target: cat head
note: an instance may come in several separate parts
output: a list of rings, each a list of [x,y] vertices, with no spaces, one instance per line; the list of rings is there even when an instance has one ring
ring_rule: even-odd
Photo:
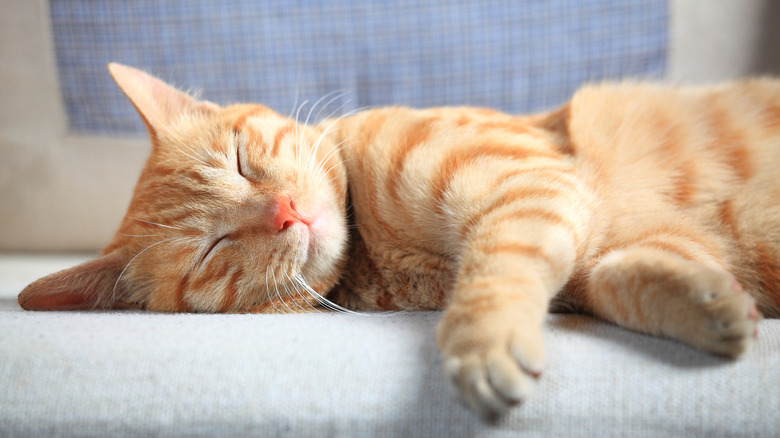
[[[247,311],[283,312],[311,308],[336,283],[345,260],[346,233],[346,175],[338,151],[325,126],[306,126],[260,105],[221,106],[194,98],[139,70],[113,63],[107,66],[112,77],[139,113],[148,130],[153,148],[134,190],[132,200],[115,236],[99,257],[81,265],[37,280],[22,291],[18,301],[24,309],[55,310],[106,308],[142,308],[158,311],[228,312]]]

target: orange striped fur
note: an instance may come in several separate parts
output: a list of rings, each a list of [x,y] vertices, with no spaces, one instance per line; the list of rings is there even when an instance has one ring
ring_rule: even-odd
[[[72,269],[37,281],[23,291],[18,300],[23,307],[33,309],[81,309],[115,307],[130,307],[169,312],[296,312],[313,310],[338,280],[346,258],[346,178],[336,145],[321,127],[305,126],[260,105],[235,105],[223,107],[207,102],[199,102],[146,74],[126,66],[111,64],[108,70],[139,112],[149,131],[154,148],[139,179],[126,215],[113,239],[103,251],[101,262],[91,262],[100,269]]]
[[[542,325],[548,310],[581,310],[637,331],[673,338],[718,354],[737,356],[750,346],[761,315],[780,317],[780,183],[774,172],[780,161],[780,81],[761,79],[700,88],[676,88],[630,82],[583,87],[566,105],[550,113],[519,117],[479,108],[379,108],[308,127],[260,105],[219,106],[196,100],[135,69],[113,64],[109,70],[146,123],[154,147],[116,236],[99,259],[30,284],[18,300],[27,309],[135,308],[181,312],[288,312],[331,306],[322,295],[349,309],[444,309],[437,335],[448,377],[461,396],[477,411],[490,417],[525,399],[544,368]]]
[[[477,411],[491,416],[524,399],[544,366],[541,325],[549,309],[585,311],[634,330],[674,338],[722,355],[737,356],[751,344],[761,315],[780,317],[780,181],[773,177],[780,160],[780,82],[764,79],[700,88],[675,88],[633,83],[595,85],[581,89],[567,105],[548,114],[521,118],[472,108],[379,108],[341,120],[335,141],[349,139],[344,150],[354,218],[353,246],[357,247],[334,297],[357,308],[390,309],[429,308],[446,310],[437,334],[448,376],[464,399]]]

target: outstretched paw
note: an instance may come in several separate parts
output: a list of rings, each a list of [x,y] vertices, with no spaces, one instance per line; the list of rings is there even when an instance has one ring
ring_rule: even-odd
[[[495,420],[511,408],[520,404],[527,399],[541,375],[544,365],[544,352],[542,344],[541,327],[525,327],[517,320],[506,321],[506,325],[499,323],[500,317],[478,324],[454,324],[449,311],[438,328],[438,340],[444,359],[445,372],[452,388],[468,406],[486,420]]]

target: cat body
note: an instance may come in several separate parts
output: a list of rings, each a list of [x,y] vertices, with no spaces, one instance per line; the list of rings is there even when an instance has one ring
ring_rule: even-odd
[[[442,309],[448,304],[471,234],[484,216],[500,211],[526,217],[533,232],[513,234],[547,241],[557,234],[543,228],[565,228],[571,244],[544,243],[572,247],[573,255],[556,257],[561,260],[571,259],[554,301],[555,308],[594,311],[586,295],[589,272],[608,252],[646,241],[652,248],[673,250],[686,260],[695,260],[733,272],[754,294],[762,313],[777,318],[780,305],[774,270],[780,244],[780,185],[773,176],[780,154],[780,84],[772,80],[755,80],[715,87],[681,89],[634,83],[596,85],[580,90],[568,105],[546,115],[516,117],[480,108],[383,108],[364,112],[341,121],[338,139],[352,138],[342,152],[345,158],[356,227],[353,250],[361,256],[350,257],[349,270],[336,293],[359,309]]]
[[[341,123],[339,139],[348,139],[344,153],[357,233],[347,271],[335,296],[354,308],[385,309],[426,308],[447,310],[437,333],[449,377],[469,404],[488,416],[524,399],[544,365],[541,326],[548,309],[585,311],[633,330],[674,338],[720,354],[738,355],[752,342],[760,316],[753,301],[766,316],[780,316],[780,186],[775,169],[780,160],[780,82],[764,79],[696,89],[679,89],[637,83],[605,84],[582,88],[565,107],[541,116],[515,117],[475,108],[408,109],[383,108],[352,116]]]
[[[584,311],[633,330],[673,338],[721,355],[738,356],[752,343],[761,314],[780,317],[780,181],[774,176],[780,160],[780,81],[764,79],[698,88],[676,88],[630,82],[583,87],[565,106],[545,114],[518,117],[480,108],[378,108],[307,127],[259,105],[222,107],[195,100],[134,69],[113,64],[112,75],[145,120],[154,147],[119,231],[100,259],[37,281],[20,293],[19,303],[27,309],[71,309],[101,307],[137,307],[160,311],[249,312],[303,311],[335,304],[354,310],[444,309],[437,336],[448,378],[462,398],[477,412],[491,417],[526,399],[544,367],[542,325],[548,310]]]

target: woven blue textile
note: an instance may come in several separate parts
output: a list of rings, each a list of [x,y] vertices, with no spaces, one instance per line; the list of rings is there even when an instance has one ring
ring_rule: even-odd
[[[245,101],[261,102],[286,115],[305,100],[314,101],[330,92],[343,91],[321,114],[344,113],[358,107],[397,104],[414,106],[455,105],[480,105],[522,114],[562,104],[583,81],[623,77],[658,78],[665,74],[668,25],[667,0],[601,0],[453,1],[427,0],[371,1],[351,0],[329,1],[302,0],[280,1],[225,0],[219,1],[87,0],[52,0],[50,6],[60,82],[72,131],[104,133],[144,132],[143,125],[109,78],[104,65],[113,60],[143,69],[179,87],[202,89],[201,97],[222,104]]]

